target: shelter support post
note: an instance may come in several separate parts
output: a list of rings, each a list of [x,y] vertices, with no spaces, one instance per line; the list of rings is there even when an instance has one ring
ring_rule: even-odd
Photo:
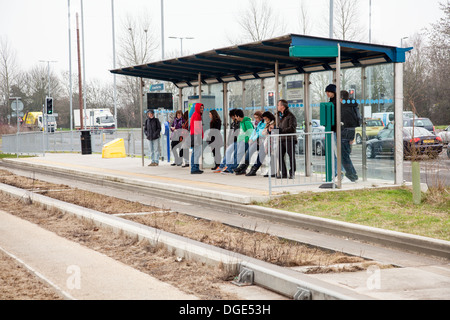
[[[261,78],[261,83],[260,81],[261,85],[260,84],[261,88],[261,112],[263,112],[266,110],[264,109],[265,103],[265,97],[264,93],[265,91],[264,82],[264,78]]]
[[[199,103],[202,103],[202,86],[201,77],[201,73],[198,73],[198,91]],[[200,170],[203,170],[204,156],[203,151],[203,147],[202,145],[201,152],[201,157]],[[203,144],[203,141],[202,142]]]
[[[337,172],[334,174],[337,174],[337,188],[341,188],[342,184],[341,167],[342,163],[341,154],[341,93],[340,95],[341,87],[341,48],[338,43],[338,56],[336,60],[336,119],[336,138],[337,144],[336,142],[337,152]]]
[[[363,181],[367,181],[367,153],[366,155],[367,147],[367,142],[365,138],[366,127],[365,120],[365,107],[363,102],[360,105],[362,121],[361,127],[362,125],[362,177]],[[366,75],[366,67],[362,67],[361,70],[361,76],[362,98],[362,102],[367,100]]]
[[[275,125],[277,129],[279,127],[278,104],[279,98],[280,100],[279,93],[279,66],[278,59],[275,63],[275,111],[274,109],[275,117]],[[276,145],[275,149],[278,154],[278,157],[275,157],[276,165],[276,175],[280,177],[280,161],[284,161],[284,159],[279,159],[280,155],[280,143],[278,138],[276,142],[277,146]]]
[[[311,125],[312,117],[311,119],[310,98],[310,74],[305,72],[304,77],[304,104],[305,128],[304,132],[308,134],[304,138],[305,144],[304,148],[305,160],[305,176],[311,176],[312,170],[311,171],[312,165],[311,161],[312,149],[312,138],[310,134],[311,130]]]
[[[227,148],[227,132],[229,120],[228,115],[229,117],[228,104],[228,86],[226,82],[224,82],[223,85],[223,112],[224,126],[223,124],[224,130],[224,138],[223,136],[224,142],[224,156]]]
[[[182,110],[183,112],[183,101],[182,96],[183,98],[182,89],[183,88],[179,88],[178,101],[178,110]]]
[[[144,86],[143,79],[141,78],[139,78],[139,83],[140,97],[139,101],[140,105],[140,110],[141,130],[141,148],[142,162],[142,166],[144,166],[144,160],[145,156],[144,151],[144,136],[143,113],[143,84]]]
[[[394,161],[395,171],[395,184],[403,184],[403,101],[403,63],[394,63],[394,87],[395,103],[394,112],[395,116],[394,121],[395,143],[395,157]]]

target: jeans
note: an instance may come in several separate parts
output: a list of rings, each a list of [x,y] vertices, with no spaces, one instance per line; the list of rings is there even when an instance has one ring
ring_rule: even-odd
[[[200,161],[200,157],[202,152],[202,145],[200,144],[196,145],[195,144],[193,148],[192,146],[191,165],[190,163],[191,169],[191,173],[193,172],[200,171],[199,165]]]
[[[236,162],[237,155],[236,152],[237,144],[238,143],[234,142],[233,143],[229,145],[225,151],[225,153],[219,168],[222,169],[227,166],[227,159],[231,159],[231,157],[234,157],[234,161]],[[228,156],[229,158],[226,157]]]
[[[353,181],[358,179],[357,173],[354,167],[350,157],[351,151],[351,143],[350,145],[351,140],[341,139],[341,152],[342,164],[343,170],[348,178]]]
[[[239,165],[241,160],[245,157],[246,158],[245,160],[247,164],[248,162],[248,154],[246,154],[246,150],[248,150],[248,143],[243,141],[238,141],[236,144],[236,149],[234,148],[228,148],[227,150],[226,159],[233,159],[235,161],[229,161],[227,160],[227,171],[234,172],[234,171]]]
[[[160,153],[160,143],[159,139],[154,139],[156,140],[146,140],[148,141],[149,151],[149,160],[151,160],[153,164],[154,163],[159,163]]]

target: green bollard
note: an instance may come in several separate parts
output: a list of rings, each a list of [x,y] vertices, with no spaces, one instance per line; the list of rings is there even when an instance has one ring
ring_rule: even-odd
[[[418,162],[414,161],[413,163],[412,161],[412,174],[413,194],[413,203],[417,205],[421,203],[421,197],[420,178],[420,166]]]

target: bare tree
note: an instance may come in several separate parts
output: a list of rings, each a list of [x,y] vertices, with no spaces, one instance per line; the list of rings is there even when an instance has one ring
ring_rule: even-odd
[[[298,21],[300,29],[300,33],[304,35],[306,35],[310,34],[311,30],[311,23],[310,18],[309,20],[310,15],[307,8],[305,4],[305,0],[300,0],[300,4],[299,21]]]
[[[404,67],[404,90],[405,110],[410,110],[419,115],[424,116],[428,116],[427,105],[428,101],[427,94],[429,86],[428,75],[429,69],[428,60],[426,56],[426,48],[423,36],[419,34],[416,34],[410,38],[409,44],[413,46],[415,49],[407,53],[407,58]]]
[[[433,84],[429,91],[429,101],[431,101],[429,108],[429,114],[435,124],[446,124],[450,123],[450,94],[448,89],[450,85],[450,80],[448,76],[448,71],[450,68],[450,1],[448,0],[440,4],[441,9],[445,15],[440,20],[433,24],[427,31],[429,38],[429,46],[427,49],[427,55],[430,62],[429,66],[430,80]]]
[[[360,2],[356,0],[336,0],[335,3],[334,28],[334,36],[339,39],[345,40],[358,41],[362,41],[363,37],[362,27],[359,22],[359,14],[358,9]]]
[[[283,34],[286,28],[284,20],[279,19],[274,13],[274,9],[269,4],[267,0],[249,0],[249,5],[247,9],[238,19],[238,23],[242,30],[242,37],[241,41],[258,41],[274,37],[274,36]]]
[[[154,52],[159,46],[154,35],[154,30],[148,17],[150,15],[145,15],[138,19],[134,19],[129,16],[126,17],[123,24],[123,30],[122,35],[119,39],[120,44],[118,54],[118,62],[121,67],[140,65],[151,62]],[[118,104],[127,111],[123,112],[119,112],[118,120],[119,126],[140,126],[140,110],[140,87],[141,83],[139,78],[123,77],[118,88],[122,102]]]
[[[11,92],[11,89],[18,77],[20,72],[18,66],[16,58],[16,54],[15,50],[11,47],[10,43],[6,37],[1,37],[0,40],[0,122],[4,122],[8,114],[10,114],[9,104],[9,100]]]

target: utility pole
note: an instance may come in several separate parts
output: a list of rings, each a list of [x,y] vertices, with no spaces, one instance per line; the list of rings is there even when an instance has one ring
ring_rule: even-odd
[[[78,12],[76,15],[77,41],[78,62],[79,83],[79,97],[80,117],[80,128],[82,131],[84,127],[83,124],[83,102],[82,81],[81,68],[80,47],[80,40],[79,31]]]

